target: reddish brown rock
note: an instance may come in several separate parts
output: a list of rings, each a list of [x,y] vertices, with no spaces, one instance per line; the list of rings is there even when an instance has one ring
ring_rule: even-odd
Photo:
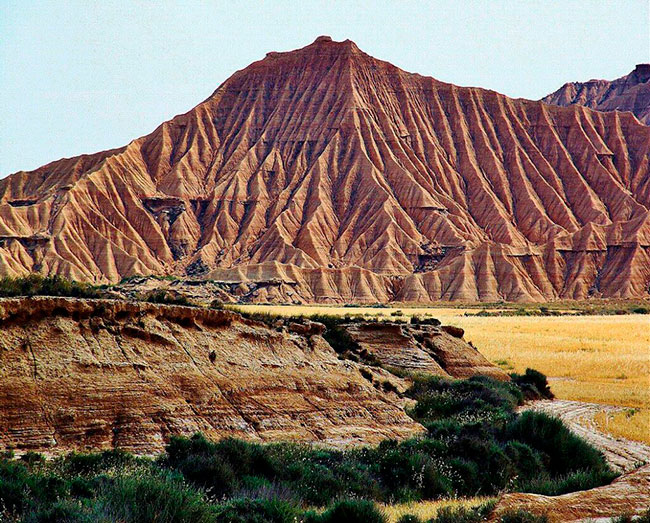
[[[123,148],[54,162],[31,172],[19,172],[0,181],[0,275],[17,275],[33,271],[93,282],[114,282],[132,274],[172,274],[221,280],[252,301],[327,302],[428,302],[436,300],[525,301],[591,297],[647,297],[650,284],[650,177],[648,173],[650,130],[628,113],[605,113],[578,106],[564,108],[526,100],[514,100],[489,90],[459,87],[414,74],[364,54],[353,42],[320,38],[305,48],[285,53],[274,53],[231,76],[204,102]]]
[[[473,347],[457,335],[461,329],[455,327],[451,329],[456,335],[449,334],[448,329],[431,325],[394,323],[386,322],[359,322],[345,325],[346,330],[363,352],[378,360],[381,364],[398,369],[416,372],[427,372],[435,375],[462,379],[477,375],[486,375],[501,380],[509,380],[508,375],[490,362]]]
[[[580,491],[553,497],[534,494],[515,493],[502,495],[489,521],[498,521],[499,516],[507,511],[523,509],[539,515],[546,515],[551,523],[602,521],[609,521],[613,518],[623,515],[633,516],[643,514],[650,506],[650,465],[646,465],[638,469],[627,473],[608,485],[584,491]]]
[[[463,338],[464,336],[464,331],[462,328],[450,325],[444,325],[446,326],[441,326],[441,330],[446,333],[456,338]]]
[[[424,429],[405,414],[402,400],[396,394],[376,386],[364,376],[361,365],[340,359],[320,335],[320,324],[310,323],[300,334],[276,331],[261,323],[246,320],[233,312],[107,300],[77,300],[64,298],[0,299],[0,449],[33,450],[50,452],[118,447],[138,453],[158,453],[171,434],[190,435],[198,430],[213,439],[232,435],[253,440],[283,440],[314,441],[334,445],[374,443],[384,439],[412,436]],[[390,376],[395,389],[405,389],[398,377]],[[378,379],[386,379],[379,370]]]
[[[580,105],[603,111],[630,111],[643,123],[650,124],[650,64],[638,64],[631,73],[613,81],[592,79],[586,82],[572,82],[566,84],[556,91],[542,99],[543,102],[566,107],[572,105]]]

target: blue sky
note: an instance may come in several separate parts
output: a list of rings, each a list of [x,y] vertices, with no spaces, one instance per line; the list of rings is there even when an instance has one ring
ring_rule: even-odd
[[[0,177],[22,169],[28,170],[57,159],[119,146],[151,131],[161,122],[186,111],[210,95],[231,74],[271,51],[283,51],[305,46],[322,34],[330,35],[336,40],[353,39],[363,51],[407,70],[458,84],[490,88],[511,96],[538,99],[568,81],[618,77],[630,72],[636,63],[650,61],[649,0],[421,1],[237,1],[58,1],[0,0]]]

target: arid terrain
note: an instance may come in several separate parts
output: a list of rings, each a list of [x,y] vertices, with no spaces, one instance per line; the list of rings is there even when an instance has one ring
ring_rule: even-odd
[[[650,410],[650,316],[644,315],[526,316],[502,316],[490,317],[472,316],[480,310],[475,307],[441,308],[412,307],[388,308],[351,307],[273,306],[239,305],[242,310],[268,311],[278,314],[362,314],[369,317],[404,318],[414,315],[436,317],[446,324],[456,325],[464,329],[466,339],[473,342],[490,361],[509,372],[521,372],[530,367],[540,370],[548,376],[554,392],[557,398],[629,408],[616,415],[616,423],[608,422],[601,416],[595,416],[601,428],[616,435],[650,443],[650,426],[647,421]]]
[[[650,64],[646,63],[636,65],[634,70],[627,75],[612,81],[595,79],[584,82],[569,82],[556,91],[543,98],[543,102],[562,106],[579,105],[588,107],[602,111],[630,111],[643,123],[650,124]]]
[[[59,160],[0,179],[0,522],[325,523],[574,522],[640,515],[650,506],[650,125],[650,64],[641,64],[623,78],[566,84],[540,101],[511,98],[490,90],[458,86],[409,72],[364,53],[354,42],[322,36],[303,48],[268,55],[231,75],[205,101],[120,148]]]
[[[0,274],[16,276],[32,271],[96,283],[117,282],[125,276],[155,274],[206,278],[232,284],[234,295],[255,302],[323,303],[430,302],[440,300],[500,301],[537,301],[596,297],[647,298],[650,281],[650,178],[649,173],[650,129],[629,113],[596,111],[582,106],[561,107],[505,96],[486,89],[459,87],[405,71],[366,54],[350,41],[337,42],[324,35],[302,49],[273,53],[232,75],[202,103],[158,127],[155,131],[118,149],[56,161],[31,172],[20,171],[0,181]]]

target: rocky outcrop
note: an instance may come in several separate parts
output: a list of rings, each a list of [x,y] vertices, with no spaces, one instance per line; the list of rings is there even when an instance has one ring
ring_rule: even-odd
[[[368,355],[387,367],[416,372],[427,372],[439,376],[463,379],[476,375],[486,375],[501,380],[509,380],[509,376],[490,362],[473,347],[462,339],[462,328],[421,324],[412,324],[381,322],[358,322],[344,326],[351,337],[359,346],[364,356]]]
[[[31,172],[18,172],[0,181],[0,275],[17,275],[32,271],[98,283],[113,282],[132,274],[171,274],[216,280],[250,301],[333,302],[527,301],[597,297],[647,297],[650,284],[650,178],[649,174],[650,130],[629,113],[603,113],[579,106],[564,108],[526,100],[515,100],[491,91],[456,86],[407,72],[362,52],[353,42],[319,38],[305,49],[272,54],[229,77],[206,101],[120,149],[54,162]]]
[[[380,387],[384,371],[367,370],[360,364],[341,360],[321,336],[322,325],[311,323],[274,329],[227,311],[105,300],[79,300],[64,298],[0,299],[0,449],[33,450],[50,452],[117,447],[138,453],[158,453],[171,434],[189,435],[198,431],[213,439],[231,435],[253,440],[283,440],[314,441],[332,445],[377,442],[386,438],[400,438],[414,435],[423,429],[404,413],[403,402],[393,390],[403,388],[398,377],[390,376],[391,390]]]
[[[553,93],[543,98],[543,102],[566,107],[572,105],[580,105],[603,111],[630,111],[643,123],[650,124],[650,64],[637,64],[631,73],[613,81],[592,79],[586,82],[575,82],[567,83]]]
[[[507,511],[523,509],[535,514],[546,515],[551,523],[558,522],[574,522],[609,521],[613,518],[623,515],[635,516],[644,513],[650,505],[650,465],[646,465],[638,469],[623,475],[608,485],[584,491],[580,491],[553,497],[534,494],[514,493],[502,495],[489,521],[498,521],[500,515]]]

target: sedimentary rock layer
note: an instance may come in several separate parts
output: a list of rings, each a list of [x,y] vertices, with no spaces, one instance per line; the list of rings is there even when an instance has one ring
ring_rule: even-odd
[[[462,339],[462,329],[458,329],[457,336],[449,334],[445,329],[453,330],[447,327],[439,327],[431,325],[405,324],[385,322],[358,322],[346,325],[346,330],[354,341],[360,346],[361,350],[375,358],[383,365],[399,369],[416,372],[426,372],[443,377],[462,379],[478,374],[487,375],[500,380],[509,380],[508,375],[490,362],[473,347]]]
[[[645,513],[650,505],[650,465],[645,465],[623,475],[615,480],[610,484],[597,488],[575,492],[558,496],[546,496],[535,494],[516,493],[506,494],[500,499],[489,521],[498,521],[499,516],[508,511],[526,510],[538,515],[545,515],[551,523],[557,523],[599,521],[610,521],[617,517],[624,515],[632,517]]]
[[[231,76],[206,101],[120,149],[51,163],[32,172],[19,172],[0,182],[0,274],[15,275],[33,271],[93,282],[113,282],[132,274],[174,274],[217,279],[254,288],[247,298],[254,301],[347,302],[462,300],[471,301],[581,299],[592,296],[647,297],[650,280],[650,177],[648,172],[650,130],[628,113],[603,113],[579,106],[564,108],[526,100],[515,100],[489,90],[459,87],[407,72],[361,52],[354,43],[321,37],[308,47],[287,53],[274,53]]]
[[[563,106],[580,105],[603,111],[629,111],[636,115],[639,120],[646,124],[650,124],[650,64],[638,64],[631,73],[612,81],[595,79],[584,82],[568,82],[556,91],[543,98],[542,102]]]
[[[260,323],[247,320],[232,312],[105,300],[77,300],[64,298],[0,299],[0,449],[33,450],[50,452],[117,447],[138,453],[158,453],[171,434],[190,435],[199,431],[213,439],[232,436],[255,440],[284,440],[315,441],[333,445],[376,442],[386,438],[403,438],[423,429],[403,412],[403,399],[377,385],[385,380],[401,381],[382,370],[367,369],[362,376],[360,364],[341,360],[318,333],[323,331],[297,325],[295,331],[271,329]]]

